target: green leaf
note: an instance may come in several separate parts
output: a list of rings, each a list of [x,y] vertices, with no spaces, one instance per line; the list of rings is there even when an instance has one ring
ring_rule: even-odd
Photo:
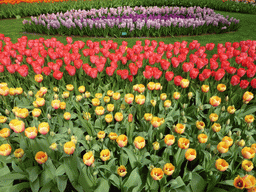
[[[30,186],[32,191],[34,192],[38,192],[40,187],[40,185],[39,178],[37,178],[34,182],[30,182]]]
[[[247,115],[252,114],[256,112],[256,106],[252,106],[247,109],[243,111],[246,111],[244,112],[239,115],[238,114],[238,118],[242,118],[241,117],[243,118]]]
[[[214,192],[229,192],[225,190],[220,188],[219,188],[216,187],[211,190]]]
[[[62,164],[57,168],[56,172],[56,176],[60,176],[65,174],[65,166],[66,165]]]
[[[178,176],[175,180],[171,180],[170,182],[172,185],[171,184],[171,189],[175,189],[179,188],[183,186],[185,186],[185,184],[180,176]]]
[[[120,189],[120,184],[118,176],[114,174],[112,174],[109,178],[110,182],[115,186]]]
[[[219,184],[224,184],[225,185],[234,186],[233,182],[234,184],[234,180],[226,180],[218,183]]]
[[[125,182],[123,186],[124,190],[124,191],[135,192],[137,191],[136,188],[140,188],[140,185],[142,185],[142,182],[138,168],[137,166],[131,173],[129,176],[128,180]]]
[[[102,191],[107,192],[108,192],[110,187],[108,181],[106,179],[100,178],[98,180],[98,187],[93,191],[96,192],[104,192]]]
[[[22,173],[24,172],[19,166],[18,167],[14,161],[12,161],[12,167],[15,172]]]
[[[89,171],[87,166],[84,166],[81,171],[78,179],[78,183],[83,187],[83,189],[89,192],[89,191],[93,191],[91,189],[93,188],[94,184],[89,177],[89,174],[91,174]]]
[[[207,183],[204,180],[198,173],[194,172],[192,174],[192,178],[191,183],[190,181],[191,187],[193,192],[204,192],[204,190],[206,186]]]
[[[0,177],[1,182],[2,181],[11,180],[18,180],[27,179],[27,176],[23,174],[19,173],[10,173],[12,172],[9,173],[5,175]]]
[[[41,172],[41,170],[39,166],[33,166],[35,167],[30,167],[26,169],[27,172],[29,176],[29,180],[32,182],[34,182],[38,177],[38,176]]]
[[[62,176],[58,176],[57,179],[57,186],[60,192],[64,192],[66,188],[67,184],[68,177],[65,175],[60,175]]]
[[[123,148],[123,149],[127,154],[129,158],[130,163],[133,170],[136,166],[137,162],[136,158],[134,154],[131,150],[127,148]]]
[[[9,191],[10,192],[14,192],[21,191],[25,189],[29,189],[30,187],[29,182],[23,182],[18,184],[17,184],[11,187]]]

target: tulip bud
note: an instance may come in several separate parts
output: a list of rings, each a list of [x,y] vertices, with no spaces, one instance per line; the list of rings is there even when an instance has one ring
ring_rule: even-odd
[[[51,119],[51,115],[49,113],[47,116],[48,119]]]
[[[228,126],[230,123],[230,119],[228,119],[226,123]]]
[[[160,139],[164,138],[163,137],[163,134],[161,132],[160,134]]]
[[[238,144],[240,147],[244,147],[245,143],[245,141],[243,139],[239,141]]]
[[[57,94],[54,94],[54,98],[56,101],[59,97]]]
[[[227,95],[225,98],[226,103],[227,102],[229,101],[229,97]]]
[[[150,171],[155,167],[152,165],[149,166]]]
[[[68,134],[71,134],[71,129],[69,127],[68,132]]]
[[[213,174],[212,170],[211,172],[210,170],[209,175],[212,176]]]
[[[33,92],[32,91],[28,91],[28,95],[32,97],[33,96]]]
[[[241,131],[237,131],[236,134],[238,136],[242,135],[241,134]]]
[[[228,133],[229,138],[230,136],[231,138],[232,133],[230,130]]]
[[[96,176],[98,173],[97,169],[94,173],[93,171],[93,175]]]
[[[10,113],[7,108],[5,111],[6,115],[9,115]]]
[[[225,106],[223,106],[221,110],[224,112],[225,110]]]
[[[50,137],[51,135],[52,137],[56,135],[55,134],[52,130],[50,133]]]
[[[239,141],[237,139],[235,142],[235,145],[238,145],[239,143]]]
[[[184,116],[185,114],[185,112],[183,110],[181,113],[181,116]]]
[[[186,108],[186,104],[184,102],[183,107],[184,110]]]
[[[201,111],[199,110],[201,109],[197,108],[197,112]]]
[[[185,123],[187,123],[187,118],[185,116],[183,119],[184,124]]]
[[[86,135],[85,137],[86,141],[90,141],[91,139],[90,135]]]

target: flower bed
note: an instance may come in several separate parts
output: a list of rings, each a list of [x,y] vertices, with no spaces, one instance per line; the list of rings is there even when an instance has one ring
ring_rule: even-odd
[[[93,9],[89,11],[82,10],[72,10],[62,14],[62,13],[42,15],[37,18],[35,17],[31,17],[32,21],[23,20],[24,31],[28,32],[45,33],[54,35],[55,34],[65,35],[96,36],[100,37],[105,36],[119,37],[125,34],[131,37],[135,36],[139,37],[144,36],[160,36],[196,34],[196,35],[204,33],[219,33],[237,30],[239,27],[239,20],[232,18],[229,20],[219,14],[215,14],[213,10],[206,8],[202,9],[199,7],[182,8],[174,7],[164,7],[160,8],[156,7],[151,7],[147,8],[143,7],[136,7],[133,9],[129,7],[124,7],[100,9],[98,10]]]
[[[256,111],[255,90],[256,86],[255,69],[255,41],[228,42],[217,45],[217,53],[207,59],[207,51],[212,51],[215,46],[212,42],[203,47],[196,41],[189,43],[185,41],[166,45],[162,42],[145,40],[145,46],[140,40],[130,49],[125,41],[120,46],[111,40],[107,42],[78,41],[73,42],[72,38],[67,37],[67,46],[59,42],[54,38],[50,39],[29,40],[25,37],[20,38],[14,45],[9,38],[0,33],[0,72],[2,79],[0,85],[0,161],[2,162],[1,185],[7,190],[17,191],[30,189],[34,191],[42,190],[55,191],[75,190],[80,191],[112,191],[116,190],[157,191],[162,190],[191,191],[230,191],[236,188],[251,191],[255,190],[255,152],[256,144],[254,115]]]
[[[200,91],[190,92],[186,80],[181,83],[187,86],[186,93],[175,92],[171,94],[163,92],[161,83],[135,84],[132,92],[108,89],[108,86],[102,87],[100,91],[86,91],[91,87],[77,84],[62,85],[49,90],[47,87],[32,88],[29,92],[25,93],[22,88],[9,88],[7,83],[0,83],[1,90],[9,89],[9,93],[2,97],[6,105],[5,115],[0,117],[0,142],[0,158],[4,165],[1,181],[5,182],[5,187],[38,190],[47,188],[51,190],[56,188],[60,191],[64,191],[69,180],[74,188],[79,191],[107,191],[114,186],[120,190],[130,190],[135,187],[136,191],[146,190],[144,191],[175,189],[180,191],[194,189],[205,191],[214,191],[221,187],[224,191],[228,185],[241,189],[255,190],[255,173],[254,169],[256,146],[254,127],[255,123],[253,114],[256,109],[250,102],[255,103],[253,94],[248,91],[235,96],[239,100],[245,102],[241,108],[237,108],[237,103],[233,103],[227,98],[234,96],[227,92],[224,84],[218,84],[217,88],[210,87],[214,94],[209,94],[209,86],[203,85]],[[23,180],[23,185],[19,184],[12,186],[12,181],[17,179]],[[207,102],[203,103],[203,97],[207,97]],[[6,166],[11,163],[12,169]]]

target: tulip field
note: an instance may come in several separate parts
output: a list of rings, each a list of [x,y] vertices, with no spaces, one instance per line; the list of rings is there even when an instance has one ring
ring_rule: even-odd
[[[173,6],[161,1],[157,5],[144,6],[148,0],[141,0],[142,6],[134,5],[132,0],[127,7],[127,2],[113,2],[109,0],[102,2],[106,7],[96,7],[97,0],[91,0],[89,9],[68,9],[58,12],[62,2],[77,6],[87,1],[51,1],[53,9],[46,14],[38,10],[38,15],[27,12],[31,17],[0,20],[0,192],[105,192],[110,191],[133,192],[147,191],[159,192],[256,192],[256,134],[255,125],[256,103],[255,97],[256,91],[256,38],[253,23],[256,19],[256,15],[250,14],[247,18],[252,17],[252,26],[245,25],[246,9],[251,10],[256,9],[252,4],[217,0],[211,7],[199,7],[196,1],[189,6],[182,7],[182,1]],[[0,6],[16,6],[13,13],[25,3],[38,4],[47,7],[48,1],[5,1]],[[223,16],[214,8],[220,4],[228,11]],[[232,13],[230,6],[236,3],[242,13]],[[2,14],[0,7],[0,18],[5,18]]]

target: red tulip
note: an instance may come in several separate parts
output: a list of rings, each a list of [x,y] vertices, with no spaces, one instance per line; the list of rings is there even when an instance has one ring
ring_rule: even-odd
[[[11,65],[6,66],[7,69],[9,73],[13,74],[14,72],[15,74],[15,69],[14,65],[11,64]]]
[[[246,71],[244,68],[240,68],[237,70],[237,74],[239,77],[243,77],[245,75]]]
[[[133,76],[137,74],[138,70],[138,68],[134,63],[130,63],[129,66],[130,71]]]
[[[255,68],[251,68],[247,70],[246,73],[248,78],[251,78],[255,76],[255,72],[256,72],[254,69]]]
[[[228,67],[227,70],[228,73],[231,74],[235,74],[237,69],[234,67]]]
[[[156,67],[154,67],[153,70],[153,76],[155,79],[159,79],[161,77],[162,73],[163,72]]]
[[[199,80],[201,81],[205,81],[205,79],[203,75],[204,74],[199,74]]]
[[[230,65],[231,64],[227,61],[225,60],[221,62],[221,67],[222,69],[227,70],[227,69]]]
[[[155,64],[155,57],[149,57],[148,61],[150,62],[148,63],[152,65]]]
[[[202,74],[204,78],[204,79],[208,79],[211,75],[212,71],[209,69],[204,69],[202,73]]]
[[[83,63],[82,59],[78,59],[80,60],[75,60],[74,62],[74,66],[78,69],[80,69]]]
[[[192,54],[188,57],[190,58],[190,62],[195,63],[197,62],[198,56],[194,54]]]
[[[195,68],[194,68],[190,70],[190,78],[192,79],[196,79],[199,73],[199,69]]]
[[[232,45],[232,47],[234,47],[236,49],[240,46],[238,42],[234,42]]]
[[[165,73],[165,77],[167,81],[171,81],[173,79],[174,75],[175,74],[171,71],[169,71]]]
[[[144,53],[144,58],[147,59],[150,57],[150,53],[147,51],[145,52]]]
[[[145,39],[147,40],[145,40],[145,45],[149,46],[148,45],[150,44],[150,40]]]
[[[112,76],[114,74],[115,68],[113,67],[107,67],[106,69],[106,73],[110,76]]]
[[[70,76],[74,76],[76,72],[76,68],[74,66],[68,65],[66,66],[65,67],[65,68],[69,74]]]
[[[33,66],[33,71],[37,74],[41,74],[42,72],[42,67],[38,64],[37,64]]]
[[[174,79],[174,83],[176,86],[180,86],[180,83],[183,78],[180,76],[175,76]]]
[[[137,61],[136,64],[137,67],[140,68],[141,68],[143,64],[142,61]]]
[[[187,62],[189,63],[183,63],[182,68],[184,72],[189,72],[194,66],[195,65],[191,62]]]
[[[215,45],[214,43],[208,43],[207,45],[206,43],[206,48],[208,51],[212,51],[214,49]]]
[[[168,69],[170,66],[170,62],[167,61],[163,59],[160,61],[161,66],[163,70],[168,70]]]
[[[167,51],[166,54],[167,59],[171,58],[172,56],[172,52]]]
[[[28,74],[28,69],[29,69],[27,65],[24,65],[20,66],[17,70],[17,71],[21,76],[26,77]]]
[[[43,66],[42,71],[47,77],[51,72],[51,71],[50,67],[44,67]]]
[[[174,68],[176,68],[180,65],[179,64],[178,58],[174,57],[171,59],[171,62]]]
[[[91,68],[90,73],[89,71],[89,76],[93,78],[94,79],[97,77],[98,71],[96,68]]]
[[[238,84],[239,84],[240,81],[240,77],[237,75],[233,75],[235,76],[232,76],[231,80],[231,84],[234,86]]]
[[[218,69],[220,70],[216,71],[214,78],[215,76],[215,80],[219,81],[220,80],[224,77],[225,73],[225,70],[223,69]]]
[[[240,82],[240,86],[242,89],[246,89],[248,87],[249,83],[247,80],[241,80]]]
[[[256,87],[256,78],[255,78],[253,79],[252,79],[250,83],[253,88],[255,89]]]
[[[178,47],[174,47],[173,50],[174,55],[180,54],[179,53],[179,48]]]
[[[174,46],[172,44],[168,44],[167,49],[166,48],[167,52],[171,52],[173,50]]]
[[[132,75],[128,75],[128,79],[131,83],[133,80],[133,76]]]
[[[204,66],[204,64],[201,58],[198,58],[196,64],[198,69],[202,69]]]

